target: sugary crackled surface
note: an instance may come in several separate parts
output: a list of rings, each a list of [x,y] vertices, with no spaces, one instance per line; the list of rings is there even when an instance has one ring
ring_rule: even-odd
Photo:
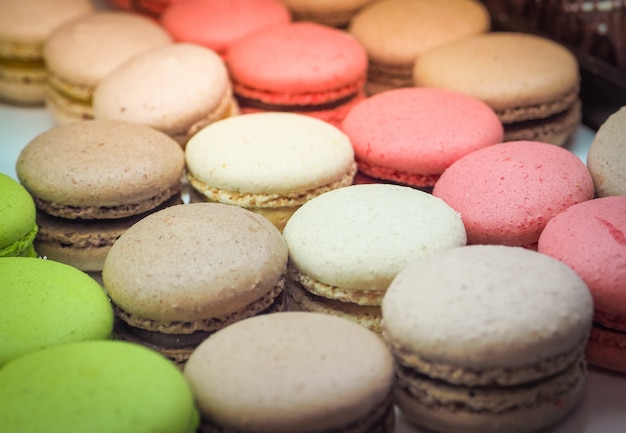
[[[0,419],[6,431],[23,431],[34,432],[61,431],[69,433],[78,433],[82,432],[165,431],[172,433],[193,433],[198,423],[198,416],[189,387],[177,367],[159,354],[139,345],[118,341],[93,341],[68,344],[46,349],[24,356],[0,369]]]
[[[4,174],[0,173],[0,221],[2,222],[0,230],[0,249],[12,243],[28,234],[33,228],[35,224],[35,206],[32,198],[26,189],[15,180]]]
[[[94,120],[77,122],[52,128],[38,135],[25,146],[18,157],[16,168],[19,179],[34,196],[56,204],[79,207],[92,206],[102,207],[136,203],[153,197],[172,188],[178,189],[184,166],[184,154],[178,143],[166,135],[147,126],[115,121]]]
[[[222,424],[243,431],[302,432],[331,430],[362,418],[385,400],[391,390],[393,379],[393,360],[383,341],[378,335],[351,321],[320,313],[288,312],[258,316],[238,322],[217,332],[198,347],[187,362],[184,373],[193,390],[202,413]]]
[[[554,356],[565,354],[576,348],[589,332],[593,310],[592,298],[587,287],[580,277],[568,266],[546,255],[522,248],[490,245],[477,245],[443,250],[414,261],[402,270],[390,285],[382,303],[383,329],[385,338],[405,351],[424,358],[434,364],[441,363],[465,369],[474,369],[529,366]]]
[[[0,365],[25,354],[50,346],[88,340],[100,340],[110,338],[113,327],[113,309],[101,286],[88,275],[68,265],[53,261],[35,258],[13,257],[0,260],[0,344]]]
[[[336,100],[356,93],[364,83],[367,67],[367,55],[363,47],[352,37],[343,31],[309,22],[281,24],[243,38],[230,46],[227,62],[234,84],[235,93],[248,97],[247,87],[253,94],[255,90],[272,93],[274,101],[264,101],[278,103],[283,100],[284,94],[304,94],[308,99],[301,100],[303,104],[321,103]],[[313,92],[318,92],[317,100],[311,100]],[[334,99],[328,99],[327,92],[331,92]]]
[[[626,195],[626,107],[623,107],[611,114],[598,130],[590,146],[587,156],[587,164],[594,180],[597,197],[616,195]]]
[[[43,54],[48,69],[70,82],[94,86],[106,75],[127,59],[146,50],[171,43],[171,38],[163,28],[148,18],[138,14],[118,11],[98,11],[82,18],[68,23],[55,31],[46,41]]]
[[[611,328],[626,330],[626,196],[611,196],[583,202],[567,209],[550,220],[539,238],[538,251],[556,258],[565,263],[575,270],[588,285],[594,298],[594,306],[596,310],[596,320]]]
[[[235,192],[275,194],[302,192],[334,182],[343,177],[354,163],[354,153],[350,140],[341,130],[323,121],[304,115],[277,112],[273,113],[252,113],[233,117],[211,124],[193,136],[186,145],[185,158],[189,172],[197,179],[212,187]]]
[[[375,95],[357,104],[348,114],[342,124],[342,130],[349,136],[354,148],[357,161],[362,161],[373,167],[391,168],[409,174],[415,173],[424,175],[439,174],[459,158],[474,150],[501,142],[503,137],[503,126],[493,110],[483,102],[470,96],[442,89],[405,88],[389,91]]]
[[[163,322],[182,321],[186,322],[226,316],[249,305],[274,289],[286,268],[287,248],[279,231],[265,218],[239,207],[214,203],[194,203],[173,206],[149,215],[131,227],[114,243],[104,263],[103,280],[105,289],[114,303],[128,313],[138,317]]]
[[[435,2],[427,0],[383,0],[367,5],[351,20],[348,30],[367,50],[369,58],[377,63],[397,65],[412,64],[422,53],[437,46],[470,36],[483,33],[489,30],[490,18],[486,9],[480,2],[473,0],[440,0]]]
[[[479,243],[513,245],[529,245],[538,241],[540,233],[550,219],[570,206],[593,198],[593,184],[590,173],[577,156],[563,148],[547,143],[527,141],[513,141],[494,145],[475,151],[458,160],[445,171],[434,186],[433,194],[443,200],[461,214],[467,231],[469,244]]]
[[[349,289],[384,291],[400,269],[412,260],[441,249],[465,245],[466,235],[460,216],[444,202],[425,192],[408,187],[385,184],[362,184],[342,188],[328,192],[307,202],[293,214],[283,230],[283,235],[289,248],[290,259],[299,271],[323,283]]]
[[[543,107],[543,117],[565,110],[576,101],[579,78],[578,65],[575,56],[564,47],[548,39],[532,35],[517,33],[490,32],[486,34],[475,36],[450,43],[425,53],[415,64],[413,75],[416,86],[448,88],[472,95],[484,101],[504,118],[507,110],[519,109],[515,119],[506,120],[523,120],[523,108],[532,108],[531,113]],[[535,112],[533,118],[539,117]]]
[[[221,58],[210,49],[186,43],[177,43],[155,48],[139,54],[125,62],[105,77],[98,85],[94,93],[92,105],[95,118],[131,122],[148,125],[171,135],[177,133],[185,132],[193,124],[204,119],[218,109],[222,101],[231,91],[227,70]]]

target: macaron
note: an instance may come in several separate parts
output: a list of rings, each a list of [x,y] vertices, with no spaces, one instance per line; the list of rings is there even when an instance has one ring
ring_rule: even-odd
[[[188,143],[185,152],[188,179],[191,186],[198,193],[191,197],[193,201],[210,201],[239,206],[267,217],[281,231],[294,211],[309,200],[327,191],[351,185],[356,171],[353,148],[350,141],[343,132],[331,124],[312,117],[294,113],[269,112],[245,114],[213,123],[194,135]]]
[[[195,347],[214,332],[239,320],[261,314],[284,310],[285,305],[283,297],[284,277],[288,254],[286,244],[279,231],[265,218],[239,207],[213,203],[192,203],[172,206],[147,216],[129,228],[112,246],[105,260],[102,276],[104,287],[114,306],[118,320],[115,331],[117,338],[144,345],[160,352],[180,365],[184,364]]]
[[[21,357],[0,368],[0,422],[5,430],[15,433],[34,433],[55,432],[76,433],[88,431],[96,433],[129,433],[146,432],[195,433],[199,418],[190,389],[183,375],[171,362],[154,352],[140,346],[118,341],[88,341],[61,345],[40,350]]]
[[[281,0],[288,8],[294,20],[299,21],[308,21],[339,28],[346,28],[353,17],[366,5],[373,0]]]
[[[2,257],[0,261],[0,349],[0,368],[12,360],[31,352],[55,345],[91,340],[102,340],[111,338],[113,329],[113,309],[101,286],[91,277],[75,268],[56,261],[25,257]]]
[[[12,178],[4,174],[0,173],[0,221],[2,221],[0,228],[0,257],[26,256],[33,257],[38,256],[32,244],[38,231],[38,227],[36,221],[36,209],[33,199],[26,189],[18,182]]]
[[[238,40],[230,46],[227,61],[234,93],[238,100],[243,113],[262,111],[287,111],[312,116],[338,126],[354,103],[364,98],[363,88],[367,72],[367,53],[360,43],[344,31],[312,22],[290,22],[261,29]]]
[[[363,184],[349,186],[325,193],[307,202],[295,212],[284,228],[283,234],[289,250],[287,289],[290,310],[300,310],[324,313],[352,320],[375,332],[380,332],[380,304],[389,284],[398,272],[412,260],[442,249],[466,245],[466,234],[460,216],[443,201],[423,191],[406,186],[387,184]]]
[[[44,90],[46,78],[46,74],[43,62],[43,45],[48,36],[58,27],[81,16],[91,13],[95,6],[88,0],[61,0],[53,2],[45,0],[4,0],[0,5],[0,100],[10,104],[23,105],[42,105],[44,101]]]
[[[212,50],[191,43],[173,43],[145,51],[132,57],[113,70],[99,82],[95,89],[92,102],[94,119],[112,120],[143,124],[165,133],[173,138],[183,147],[191,136],[205,126],[217,120],[238,114],[238,108],[233,96],[227,70],[221,58]]]
[[[626,196],[609,196],[580,203],[567,209],[550,220],[539,238],[538,251],[555,258],[570,266],[587,284],[594,300],[594,324],[587,347],[587,359],[590,364],[626,373]]]
[[[626,105],[610,115],[597,131],[591,143],[587,154],[586,161],[594,181],[596,197],[601,197],[626,195]]]
[[[60,26],[46,39],[43,49],[43,56],[48,76],[44,97],[46,106],[57,124],[61,124],[93,118],[91,99],[96,86],[106,75],[126,60],[143,51],[171,43],[171,38],[163,28],[151,19],[131,12],[121,11],[100,10]]]
[[[592,320],[593,302],[586,284],[571,268],[556,259],[524,248],[495,245],[475,245],[438,251],[414,261],[405,267],[390,284],[382,303],[383,335],[396,359],[395,401],[401,412],[414,424],[444,433],[534,432],[554,424],[568,415],[583,398],[586,382],[584,351]]]
[[[481,2],[474,0],[441,0],[437,1],[421,0],[383,0],[368,3],[352,18],[347,29],[366,49],[369,61],[367,81],[365,88],[369,96],[383,91],[401,87],[413,87],[412,71],[414,62],[425,52],[435,47],[454,41],[489,31],[491,22],[488,11]]]
[[[461,157],[475,150],[501,142],[503,138],[503,127],[495,112],[483,102],[466,94],[442,89],[404,88],[381,92],[357,103],[349,112],[340,127],[349,137],[354,149],[359,171],[372,178],[405,184],[416,187],[432,187],[444,170]]]
[[[433,49],[421,56],[415,63],[413,71],[414,84],[419,87],[439,87],[466,93],[484,101],[498,114],[504,126],[506,141],[522,140],[541,141],[563,146],[581,123],[581,105],[579,95],[580,78],[578,63],[575,56],[562,44],[541,36],[512,32],[490,32],[450,43]]]
[[[225,59],[230,44],[248,34],[268,26],[285,23],[291,20],[290,12],[281,0],[179,0],[168,5],[160,16],[160,22],[175,41],[192,43],[212,49]]]
[[[542,230],[551,218],[573,205],[594,198],[593,182],[589,171],[579,157],[564,148],[547,143],[530,141],[513,141],[498,144],[474,151],[453,163],[441,176],[431,192],[461,214],[466,230],[469,244],[494,244],[535,248]]]
[[[159,208],[181,201],[181,181],[184,169],[184,153],[178,143],[168,136],[147,126],[117,121],[90,120],[56,126],[38,135],[21,150],[16,163],[16,170],[19,180],[33,198],[39,214],[38,219],[39,231],[35,240],[35,247],[40,254],[87,271],[100,271],[108,250],[121,233],[139,218]]]
[[[201,431],[219,431],[255,433],[268,432],[281,433],[371,432],[390,433],[394,431],[395,414],[391,394],[394,377],[393,359],[387,347],[379,336],[347,320],[322,314],[298,312],[284,312],[246,319],[220,330],[204,341],[192,354],[184,370],[184,375],[191,387],[201,414]]]

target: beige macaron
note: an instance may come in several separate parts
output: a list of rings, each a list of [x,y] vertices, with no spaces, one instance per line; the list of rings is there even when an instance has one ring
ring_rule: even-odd
[[[90,13],[94,10],[93,2],[87,0],[3,0],[0,4],[0,99],[11,104],[28,105],[43,105],[46,74],[43,62],[43,43],[55,29],[68,22]]]
[[[372,330],[380,333],[380,304],[389,284],[398,272],[412,260],[442,249],[466,245],[466,233],[460,216],[443,201],[425,192],[405,186],[386,184],[363,184],[349,186],[325,193],[309,201],[295,212],[284,228],[283,234],[289,249],[287,292],[291,309],[322,312],[339,316],[355,321]]]
[[[286,245],[279,231],[265,218],[239,207],[213,203],[193,203],[172,206],[151,214],[130,227],[114,244],[106,258],[102,274],[104,287],[113,302],[118,320],[116,331],[119,338],[151,347],[182,365],[196,346],[213,332],[239,320],[259,314],[284,310],[284,304],[282,295],[288,254]]]
[[[193,136],[188,142],[185,151],[185,156],[190,184],[202,200],[240,206],[267,217],[281,230],[295,210],[310,199],[328,191],[352,184],[356,169],[353,146],[347,136],[335,126],[321,120],[301,114],[276,112],[240,115],[212,123]]]
[[[419,87],[437,87],[469,94],[488,104],[496,113],[504,125],[504,141],[525,140],[546,142],[562,146],[581,123],[581,105],[579,97],[579,67],[575,56],[565,46],[541,36],[511,32],[492,32],[457,41],[432,49],[415,61],[413,72],[414,84]]]
[[[350,22],[348,30],[365,48],[369,57],[368,78],[365,91],[370,95],[394,88],[413,86],[412,69],[415,62],[423,53],[433,48],[450,42],[486,32],[490,29],[490,16],[482,3],[476,0],[379,0],[368,4],[355,15]]]
[[[219,55],[212,50],[198,45],[186,43],[175,43],[155,48],[134,56],[116,68],[100,81],[95,90],[92,103],[94,118],[99,119],[116,120],[144,124],[166,133],[184,146],[190,137],[205,126],[217,120],[238,114],[238,108],[233,96],[227,69]]]
[[[390,285],[382,303],[383,335],[396,359],[396,402],[402,412],[415,423],[433,430],[449,433],[533,432],[549,426],[566,416],[582,399],[586,382],[584,351],[592,323],[593,305],[591,295],[584,281],[567,265],[547,255],[519,247],[488,245],[475,245],[443,250],[413,261],[400,272]]]
[[[617,111],[611,114],[599,128],[591,143],[586,159],[588,168],[592,176],[595,188],[596,197],[617,196],[626,195],[626,105]]]
[[[351,19],[366,5],[373,0],[280,0],[286,5],[295,21],[310,21],[334,27],[344,28],[347,27]]]
[[[96,86],[105,76],[122,63],[133,56],[149,49],[171,43],[171,38],[167,32],[153,20],[138,14],[128,12],[100,10],[60,26],[46,39],[43,50],[43,56],[48,76],[45,94],[45,102],[55,121],[60,124],[93,118],[91,99]]]
[[[218,331],[202,343],[192,354],[184,369],[184,375],[190,385],[201,413],[201,431],[239,433],[365,433],[392,433],[394,429],[394,409],[391,394],[394,377],[393,359],[387,347],[379,336],[347,320],[322,314],[299,312],[283,312],[246,319]]]

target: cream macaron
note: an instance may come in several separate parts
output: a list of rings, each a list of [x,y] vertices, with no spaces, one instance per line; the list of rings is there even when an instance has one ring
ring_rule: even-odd
[[[210,49],[189,43],[177,43],[155,48],[139,54],[124,62],[105,77],[97,86],[93,95],[93,114],[96,119],[117,120],[148,125],[169,135],[184,146],[190,137],[205,126],[217,120],[238,114],[238,108],[233,96],[226,66],[217,53]]]
[[[443,201],[423,191],[404,186],[388,184],[363,184],[350,186],[327,192],[307,202],[295,212],[284,228],[283,234],[289,249],[287,292],[290,309],[321,312],[350,319],[376,332],[380,332],[380,303],[390,282],[403,267],[413,260],[438,250],[466,245],[466,233],[460,216]]]
[[[321,120],[295,113],[269,112],[245,114],[214,122],[197,133],[188,141],[185,151],[189,182],[201,200],[240,206],[258,213],[268,218],[281,230],[295,210],[310,199],[330,190],[351,185],[356,171],[353,146],[347,136],[335,126]]]
[[[115,242],[106,258],[102,274],[104,287],[113,304],[118,320],[115,331],[118,338],[144,345],[158,351],[179,364],[184,364],[193,349],[212,333],[239,320],[259,314],[284,310],[285,303],[283,299],[284,277],[288,254],[286,245],[279,231],[265,218],[239,207],[213,203],[192,203],[175,205],[149,215],[132,226]]]

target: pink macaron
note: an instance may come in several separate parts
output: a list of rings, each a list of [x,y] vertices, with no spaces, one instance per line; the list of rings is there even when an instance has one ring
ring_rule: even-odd
[[[175,41],[194,43],[214,50],[224,58],[231,43],[250,33],[268,26],[289,22],[291,18],[288,8],[281,0],[179,0],[168,5],[160,16],[160,22]]]
[[[453,163],[442,175],[433,188],[433,194],[442,199],[461,214],[468,236],[468,244],[496,244],[536,248],[539,237],[546,224],[556,215],[573,205],[592,199],[594,195],[594,187],[590,173],[582,161],[568,150],[548,143],[531,141],[512,141],[498,144],[474,151]]]
[[[580,203],[567,209],[548,222],[539,239],[537,251],[551,256],[570,266],[587,284],[594,301],[594,323],[586,351],[587,359],[590,364],[626,373],[626,196],[609,196]]]
[[[342,124],[342,129],[349,137],[353,145],[360,173],[373,178],[401,183],[417,187],[432,187],[443,171],[461,157],[475,150],[502,142],[503,136],[503,126],[494,111],[483,102],[473,97],[457,92],[432,88],[403,88],[379,93],[357,103],[348,113]]]
[[[230,46],[226,60],[233,83],[233,90],[243,113],[266,111],[293,112],[312,116],[338,126],[353,105],[365,97],[363,89],[367,72],[367,55],[364,48],[351,36],[343,31],[327,26],[310,22],[290,22],[261,29],[237,41]]]

